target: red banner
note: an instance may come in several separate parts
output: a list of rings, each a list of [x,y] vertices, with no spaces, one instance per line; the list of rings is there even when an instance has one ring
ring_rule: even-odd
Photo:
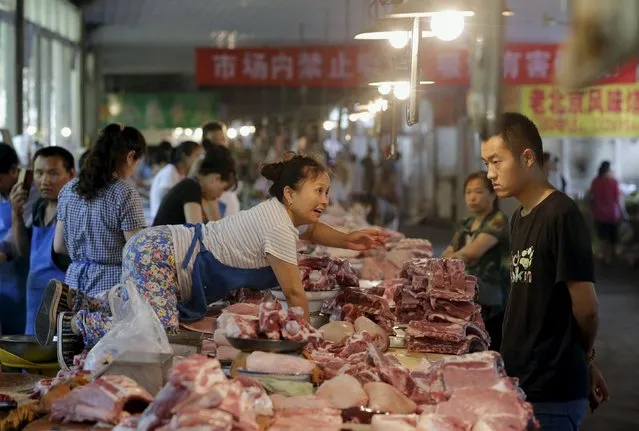
[[[503,63],[504,82],[508,85],[526,85],[553,84],[555,72],[561,54],[559,45],[547,44],[507,44],[504,50]],[[425,61],[424,68],[426,76],[422,78],[446,85],[467,85],[470,78],[468,50],[461,48],[452,48],[443,49],[444,45],[439,44],[438,48],[431,50],[430,55],[425,55]],[[637,62],[633,61],[624,65],[601,79],[597,84],[616,83],[636,83],[636,70]]]
[[[328,46],[276,48],[224,49],[201,48],[196,50],[196,83],[203,86],[218,85],[299,86],[304,85],[314,87],[353,87],[368,83],[375,70],[375,60],[366,46],[354,45],[345,46]]]
[[[398,53],[383,54],[386,47],[366,43],[342,46],[317,46],[303,47],[227,49],[203,48],[196,49],[196,84],[203,86],[245,85],[272,86],[351,87],[364,85],[383,74],[383,69]],[[552,84],[556,66],[560,56],[559,46],[551,44],[507,44],[504,51],[504,80],[507,85],[527,85]],[[469,85],[469,55],[466,49],[433,41],[427,38],[423,56],[422,79],[435,81],[436,85]],[[633,61],[602,78],[599,84],[614,83],[619,84],[636,82],[637,61]]]

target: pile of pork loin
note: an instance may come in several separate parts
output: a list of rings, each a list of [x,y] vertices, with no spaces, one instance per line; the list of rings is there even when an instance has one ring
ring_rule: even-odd
[[[490,344],[490,340],[481,317],[481,308],[475,301],[477,290],[477,281],[474,276],[465,274],[464,262],[456,259],[431,259],[416,259],[405,263],[401,275],[404,283],[394,292],[395,312],[398,322],[409,325],[406,331],[407,349],[412,352],[423,352],[456,355],[487,350]]]
[[[449,430],[453,431],[490,430],[532,430],[538,428],[531,405],[524,400],[516,382],[505,375],[501,358],[497,352],[486,352],[450,357],[434,362],[423,361],[412,371],[402,367],[394,357],[382,353],[364,334],[352,341],[356,347],[348,354],[348,342],[334,352],[352,363],[352,371],[335,376],[321,384],[314,395],[287,397],[275,394],[269,396],[259,380],[241,376],[231,379],[225,376],[218,361],[201,355],[193,355],[178,362],[169,373],[168,382],[154,397],[129,378],[118,376],[101,377],[88,385],[74,389],[65,397],[54,402],[51,411],[51,420],[61,422],[90,422],[115,426],[114,431],[153,430],[168,431],[190,429],[237,431],[319,429],[329,431],[341,429],[344,423],[370,422],[373,430]],[[312,362],[302,358],[285,355],[261,353],[260,361],[271,364],[266,368],[280,368],[280,372],[291,365],[287,360],[307,361],[312,368]],[[318,351],[312,351],[314,361],[321,362],[327,358],[319,359]]]

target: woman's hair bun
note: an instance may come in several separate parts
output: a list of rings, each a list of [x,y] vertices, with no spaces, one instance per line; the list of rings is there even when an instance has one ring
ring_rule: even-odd
[[[262,166],[261,171],[261,175],[270,181],[275,182],[281,177],[284,167],[284,162],[273,163],[267,164]]]

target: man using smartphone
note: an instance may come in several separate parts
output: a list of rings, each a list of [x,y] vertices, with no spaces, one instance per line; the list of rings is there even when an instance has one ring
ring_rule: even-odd
[[[56,224],[58,195],[63,186],[74,177],[74,170],[75,162],[71,153],[62,147],[52,146],[39,149],[34,155],[32,175],[33,181],[40,196],[32,206],[32,225],[28,228],[19,210],[27,200],[29,192],[27,185],[29,174],[25,175],[24,182],[19,182],[15,184],[11,192],[11,199],[13,211],[12,226],[13,237],[17,247],[17,255],[26,258],[30,258],[30,271],[27,279],[26,334],[31,336],[34,332],[34,318],[43,296],[46,285],[52,279],[64,280],[68,257],[58,255],[53,252],[53,242]]]
[[[0,143],[0,334],[5,335],[23,334],[25,325],[25,287],[28,270],[28,260],[20,258],[17,254],[17,247],[11,231],[12,223],[12,204],[9,198],[12,189],[18,181],[20,174],[18,155],[12,146],[5,143]],[[29,199],[30,203],[17,209],[26,223],[31,224],[31,205],[38,194],[33,192]]]

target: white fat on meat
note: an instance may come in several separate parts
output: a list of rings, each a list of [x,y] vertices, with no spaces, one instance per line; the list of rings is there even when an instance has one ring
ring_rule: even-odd
[[[341,375],[325,382],[320,386],[316,393],[317,396],[330,401],[334,408],[345,409],[353,407],[366,407],[368,404],[368,395],[358,380],[352,376],[348,375]]]
[[[340,343],[349,337],[355,332],[355,328],[353,324],[349,322],[335,321],[336,322],[331,322],[321,327],[319,330],[323,335],[325,340],[335,343]]]
[[[369,397],[369,408],[373,410],[389,413],[404,414],[414,413],[417,409],[417,405],[394,387],[386,383],[380,382],[371,382],[364,385],[364,389]]]
[[[371,421],[371,431],[415,431],[420,416],[413,414],[391,414],[389,415],[374,415]]]
[[[250,354],[247,358],[246,363],[246,367],[248,371],[276,374],[294,375],[311,374],[315,366],[312,362],[303,358],[289,355],[256,351]]]
[[[467,431],[468,428],[464,422],[454,417],[444,415],[429,413],[420,415],[417,425],[416,431]],[[504,429],[510,429],[509,427]]]
[[[279,394],[274,394],[270,396],[273,406],[276,411],[294,409],[294,410],[314,408],[315,409],[333,409],[332,404],[327,400],[316,395],[296,396],[289,397]]]
[[[367,332],[375,337],[378,337],[384,342],[379,345],[382,351],[386,351],[389,346],[389,337],[386,331],[380,326],[368,318],[364,316],[360,316],[355,320],[354,325],[355,331],[358,333]]]

